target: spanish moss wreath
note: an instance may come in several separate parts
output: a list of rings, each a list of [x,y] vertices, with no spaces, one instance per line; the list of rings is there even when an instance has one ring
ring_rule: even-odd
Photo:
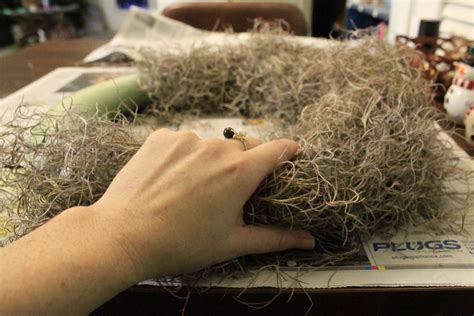
[[[189,49],[174,47],[157,51],[145,50],[143,60],[138,64],[142,86],[151,100],[146,109],[131,118],[116,114],[111,120],[110,113],[91,115],[69,108],[62,119],[58,119],[41,142],[32,142],[31,137],[35,124],[17,124],[22,117],[21,109],[17,111],[17,118],[7,125],[1,134],[0,165],[2,169],[0,209],[8,211],[16,236],[21,236],[68,208],[79,205],[90,205],[100,198],[115,175],[139,148],[145,138],[133,131],[141,116],[156,117],[167,123],[178,122],[182,117],[213,115],[265,119],[273,124],[272,137],[288,137],[298,141],[302,149],[294,160],[285,162],[263,181],[244,208],[245,220],[250,225],[274,225],[308,230],[315,236],[317,247],[314,251],[253,256],[237,259],[227,264],[246,271],[250,261],[262,265],[276,263],[284,256],[289,256],[299,264],[314,263],[321,265],[357,252],[361,240],[375,233],[388,234],[410,225],[424,225],[436,232],[454,229],[453,222],[463,218],[466,203],[457,203],[458,207],[446,207],[446,199],[461,201],[467,197],[451,189],[448,184],[452,180],[467,179],[469,173],[456,167],[458,161],[444,142],[438,138],[439,131],[435,123],[439,116],[431,104],[430,90],[418,71],[410,65],[412,55],[404,49],[392,46],[370,37],[352,41],[329,41],[326,48],[304,43],[289,35],[264,32],[249,34],[248,40],[220,45],[202,44]]]

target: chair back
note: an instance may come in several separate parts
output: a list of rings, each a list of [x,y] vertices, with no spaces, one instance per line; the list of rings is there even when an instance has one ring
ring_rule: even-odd
[[[288,24],[290,31],[296,35],[307,35],[307,26],[303,14],[295,5],[282,3],[237,3],[233,2],[217,3],[178,3],[170,5],[161,13],[165,16],[177,20],[197,28],[206,30],[221,31],[230,26],[236,32],[244,32],[252,28],[254,19],[259,18],[265,21],[283,20]]]

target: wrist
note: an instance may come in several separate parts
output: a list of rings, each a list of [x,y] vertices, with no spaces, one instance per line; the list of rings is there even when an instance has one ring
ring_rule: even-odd
[[[28,303],[16,303],[16,310],[27,312],[29,306],[34,306],[41,313],[76,313],[80,314],[87,313],[115,295],[137,282],[137,277],[117,243],[112,229],[98,211],[92,207],[74,207],[65,211],[29,234],[21,238],[5,248],[0,261],[9,267],[9,273],[3,275],[3,283],[9,286],[4,292],[4,298],[8,298],[10,294],[21,291],[23,296],[28,299]],[[19,285],[29,283],[27,289]],[[76,303],[71,305],[72,300]]]
[[[151,278],[173,275],[180,272],[179,267],[176,263],[178,249],[182,246],[179,240],[179,235],[173,229],[173,225],[164,221],[161,216],[156,216],[151,219],[140,213],[137,209],[129,208],[106,202],[99,202],[90,207],[101,217],[100,221],[104,222],[107,227],[107,238],[124,266],[130,271],[129,276],[133,280],[133,284]],[[160,205],[164,210],[168,207]]]
[[[144,279],[143,272],[138,268],[136,254],[131,250],[134,249],[130,238],[126,221],[120,218],[121,211],[116,210],[104,209],[100,206],[96,204],[85,207],[84,213],[88,213],[89,217],[94,219],[93,231],[96,239],[100,239],[98,247],[105,250],[108,259],[119,273],[116,277],[121,280],[121,283],[126,285],[127,287],[136,284]]]

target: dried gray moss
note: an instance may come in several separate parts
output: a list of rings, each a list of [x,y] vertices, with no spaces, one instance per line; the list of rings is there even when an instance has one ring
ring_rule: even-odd
[[[358,41],[332,42],[326,47],[316,47],[301,43],[286,35],[252,34],[249,40],[238,45],[215,46],[204,44],[191,50],[145,51],[145,59],[138,65],[143,77],[143,87],[153,99],[145,114],[174,122],[184,115],[213,115],[264,118],[275,124],[274,136],[292,138],[300,142],[301,151],[293,161],[286,162],[263,182],[245,206],[245,222],[256,225],[274,225],[307,229],[315,236],[318,247],[313,253],[299,254],[300,262],[324,263],[342,259],[341,253],[354,254],[359,244],[359,239],[377,232],[393,232],[407,225],[428,225],[434,231],[452,229],[452,219],[460,219],[465,215],[467,196],[451,190],[446,183],[454,179],[467,180],[471,173],[457,169],[457,160],[437,136],[439,132],[435,125],[438,115],[432,105],[427,84],[410,65],[410,55],[404,50],[370,38]],[[4,169],[0,187],[10,190],[0,198],[0,208],[9,210],[17,235],[38,226],[68,207],[91,204],[101,196],[117,172],[140,146],[142,139],[133,136],[130,123],[123,119],[112,121],[100,116],[91,117],[72,112],[73,122],[55,130],[42,145],[28,143],[28,130],[11,124],[1,138],[0,166]],[[259,264],[274,263],[277,257],[268,255],[240,259],[231,263],[237,269],[246,270],[250,260]],[[446,208],[444,202],[447,198],[463,202],[459,208]]]

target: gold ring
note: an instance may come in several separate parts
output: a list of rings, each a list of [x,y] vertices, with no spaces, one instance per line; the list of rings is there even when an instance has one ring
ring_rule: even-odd
[[[245,140],[245,134],[238,130],[233,129],[235,128],[230,127],[226,127],[223,131],[223,134],[226,139],[234,139],[238,140],[243,144],[245,152],[247,150],[247,146]]]

